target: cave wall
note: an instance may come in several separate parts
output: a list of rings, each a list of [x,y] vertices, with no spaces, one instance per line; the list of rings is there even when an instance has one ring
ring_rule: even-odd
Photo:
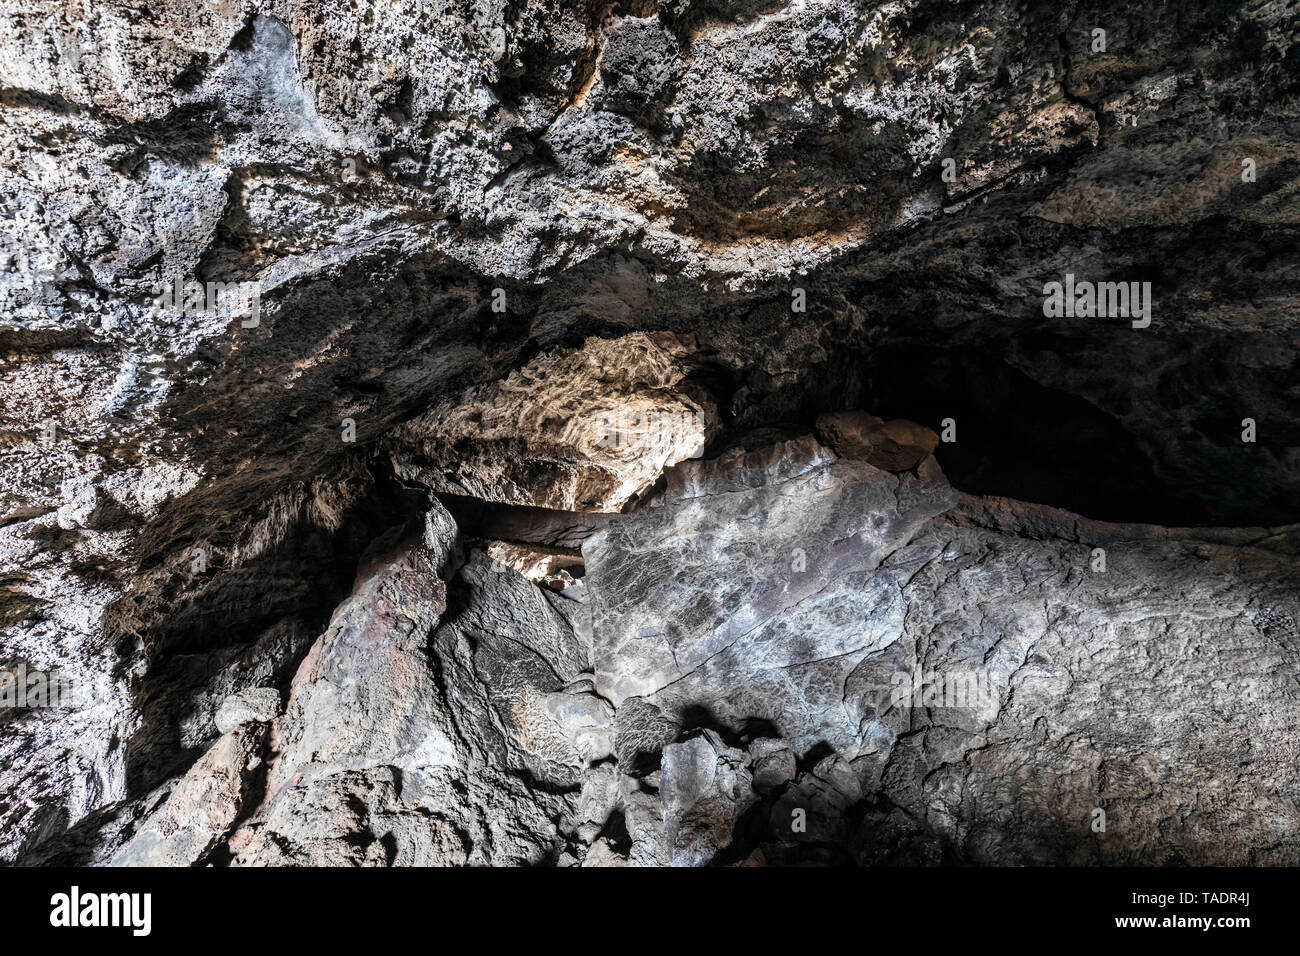
[[[752,822],[783,798],[754,788],[760,765],[796,762],[790,781],[828,780],[864,754],[804,737],[758,705],[694,721],[689,700],[662,719],[608,697],[597,652],[628,624],[601,617],[609,567],[591,564],[621,527],[685,481],[675,469],[769,451],[814,433],[819,416],[851,408],[957,435],[932,448],[948,494],[910,533],[969,552],[1076,568],[1088,561],[1051,551],[1029,518],[984,529],[971,502],[1012,498],[1101,522],[1198,528],[1216,544],[1179,545],[1232,572],[1231,627],[1205,608],[1168,612],[1158,596],[1191,573],[1166,553],[1146,556],[1140,594],[1069,603],[1053,576],[988,572],[994,593],[1056,607],[1078,626],[1061,653],[1111,646],[1116,620],[1177,617],[1195,646],[1244,649],[1265,632],[1277,659],[1230,653],[1224,679],[1192,668],[1151,632],[1120,636],[1173,661],[1186,692],[1286,670],[1296,634],[1285,591],[1300,482],[1297,333],[1300,32],[1288,4],[821,2],[506,3],[253,0],[202,3],[34,0],[0,9],[0,557],[0,656],[8,666],[68,670],[94,701],[70,710],[9,708],[0,719],[0,860],[108,862],[225,736],[224,756],[249,758],[263,738],[217,720],[224,701],[262,687],[288,697],[310,656],[340,641],[364,554],[447,504],[461,549],[415,639],[454,659],[460,607],[525,600],[520,571],[572,586],[598,632],[573,638],[587,658],[495,663],[541,700],[579,681],[578,704],[546,712],[562,738],[606,718],[589,696],[671,732],[644,761],[564,755],[565,772],[534,767],[536,745],[504,736],[490,781],[462,751],[442,771],[479,796],[443,808],[450,830],[409,829],[400,853],[364,818],[347,825],[374,836],[373,861],[481,860],[495,798],[540,773],[557,800],[518,807],[510,861],[608,858],[721,863],[782,842]],[[936,770],[852,771],[832,799],[855,823],[817,842],[859,860],[1212,860],[1199,831],[1096,856],[1025,825],[1007,844],[971,838],[987,798],[1018,808],[1017,767],[1050,763],[1084,792],[1129,793],[1114,773],[1150,779],[1154,820],[1181,813],[1227,773],[1227,749],[1182,781],[1135,757],[1052,751],[1009,714],[994,736],[1012,757],[955,783],[943,756],[992,747],[928,728],[889,729]],[[236,822],[329,816],[348,801],[326,780],[298,811],[271,800],[265,781],[206,763],[233,791],[231,816],[184,852],[269,863],[271,850],[228,845]],[[1044,285],[1065,276],[1152,284],[1152,322],[1044,315]],[[693,781],[712,760],[728,783],[694,850],[681,850],[673,785],[655,794],[646,774]],[[252,283],[257,312],[184,308],[157,300],[175,281]],[[376,819],[416,815],[388,768],[404,766],[388,743],[345,789],[377,793]],[[1295,834],[1287,816],[1270,837],[1252,819],[1223,823],[1242,835],[1222,859],[1289,860]],[[652,443],[611,449],[599,431],[629,410],[674,413]],[[578,792],[594,818],[556,837],[542,825]],[[1284,746],[1243,712],[1229,739],[1255,741],[1280,761]],[[1183,759],[1153,716],[1144,751],[1171,765]],[[852,587],[868,595],[897,570],[867,560]],[[709,537],[694,523],[671,536],[679,551],[709,553]],[[482,710],[476,675],[436,700]],[[1241,782],[1251,793],[1291,793],[1291,774]],[[960,791],[936,821],[925,804],[940,782]],[[1157,687],[1133,678],[1138,712],[1157,714]],[[821,445],[784,470],[834,468]],[[896,643],[939,641],[936,624],[893,634]],[[805,545],[793,529],[762,546],[784,554]],[[1285,716],[1289,692],[1281,682],[1263,691]],[[653,566],[671,584],[678,559],[665,551]]]

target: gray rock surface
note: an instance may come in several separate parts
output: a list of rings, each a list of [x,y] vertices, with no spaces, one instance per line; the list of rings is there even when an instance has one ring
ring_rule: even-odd
[[[418,865],[537,863],[556,859],[565,842],[565,831],[576,831],[602,804],[597,790],[582,787],[585,768],[608,754],[612,712],[580,679],[589,668],[589,649],[536,585],[476,551],[459,568],[447,541],[400,543],[389,555],[367,562],[370,569],[307,656],[293,681],[287,713],[275,723],[275,750],[263,802],[231,839],[234,862],[241,865]],[[444,528],[451,519],[439,509],[435,521]],[[455,596],[460,606],[449,612],[448,595]]]
[[[939,479],[927,484],[844,459],[795,476],[776,459],[767,485],[752,471],[709,490],[616,521],[587,543],[598,686],[618,705],[621,766],[636,774],[661,753],[662,812],[692,798],[668,767],[700,764],[695,743],[689,757],[668,757],[694,726],[755,738],[748,752],[754,787],[772,802],[765,858],[793,860],[812,848],[861,862],[1276,864],[1297,859],[1296,773],[1286,754],[1296,706],[1297,533],[1182,531],[1088,522],[1055,510],[996,499],[956,498]],[[1108,814],[1104,834],[1090,830],[1097,808]],[[1096,570],[1096,548],[1106,551],[1106,569]],[[826,755],[807,771],[794,770],[821,752]],[[1214,767],[1236,766],[1229,784]],[[796,810],[804,813],[803,830],[792,830]]]
[[[287,703],[269,731],[278,760],[236,813],[191,829],[174,857],[243,862],[673,862],[892,861],[1291,862],[1295,854],[1294,763],[1281,729],[1293,716],[1295,503],[1300,497],[1300,211],[1299,46],[1292,4],[950,4],[941,0],[590,4],[241,0],[195,13],[191,2],[29,0],[0,10],[0,667],[64,672],[82,692],[67,708],[9,708],[0,714],[0,862],[104,863],[140,836],[224,737],[223,701],[263,687]],[[1044,315],[1043,284],[1065,277],[1152,283],[1152,322]],[[160,292],[183,281],[251,284],[258,312],[159,304]],[[977,707],[925,706],[930,671],[976,681]],[[920,707],[881,706],[899,676],[919,681]],[[713,791],[663,766],[706,767],[703,739],[715,754]],[[1095,808],[1109,812],[1106,835],[1075,831]],[[958,440],[933,442],[953,418]]]
[[[614,519],[586,543],[586,602],[560,599],[475,549],[460,563],[453,540],[409,539],[376,556],[299,669],[285,715],[275,721],[264,794],[224,842],[235,864],[434,864],[691,865],[751,863],[1280,864],[1300,860],[1300,775],[1288,756],[1300,699],[1295,683],[1300,531],[1183,531],[1092,522],[1050,508],[956,494],[936,472],[892,474],[856,459],[832,457],[806,439],[719,463],[685,463],[687,492]],[[119,854],[119,861],[194,862],[232,820],[184,825],[198,780],[226,786],[233,734],[222,739]],[[450,516],[435,506],[425,527],[451,530]],[[183,831],[160,849],[156,835]]]
[[[258,770],[262,768],[267,729],[263,724],[245,723],[225,734],[186,774],[160,808],[153,812],[112,860],[114,866],[191,866],[201,863],[235,823],[244,809]]]
[[[252,722],[269,722],[279,715],[281,708],[279,691],[274,688],[260,687],[240,692],[227,698],[218,710],[215,719],[215,725],[220,733],[226,734],[244,724]]]

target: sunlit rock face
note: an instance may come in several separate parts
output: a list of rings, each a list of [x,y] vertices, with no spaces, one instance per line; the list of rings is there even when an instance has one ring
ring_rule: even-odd
[[[589,339],[581,349],[539,357],[505,378],[444,402],[396,430],[391,441],[394,471],[402,478],[441,493],[462,495],[487,501],[571,511],[615,512],[658,480],[665,467],[702,454],[707,441],[718,433],[718,414],[710,398],[694,399],[684,384],[686,373],[670,352],[642,333],[613,340]],[[683,346],[669,335],[660,341],[680,352]]]
[[[13,687],[0,714],[0,861],[35,863],[513,863],[686,865],[776,862],[1295,863],[1297,786],[1283,728],[1294,719],[1296,501],[1300,499],[1299,36],[1286,3],[1175,4],[648,0],[631,4],[257,0],[224,3],[33,0],[0,10],[0,674],[59,675],[79,691],[60,701]],[[1142,318],[1049,307],[1045,290],[1066,281],[1150,284]]]

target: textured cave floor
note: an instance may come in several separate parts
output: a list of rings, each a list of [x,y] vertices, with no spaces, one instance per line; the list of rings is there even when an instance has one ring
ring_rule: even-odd
[[[191,3],[35,0],[0,13],[0,663],[66,671],[97,692],[89,707],[0,713],[0,862],[254,865],[899,863],[1266,864],[1300,862],[1300,669],[1300,18],[1293,3],[865,3],[860,0],[410,3],[243,0],[194,14]],[[1043,286],[1066,276],[1152,284],[1152,322],[1045,316]],[[973,708],[881,707],[894,674],[981,672],[993,694]],[[175,279],[258,284],[260,320],[153,309],[155,292]],[[635,441],[605,441],[611,421]]]

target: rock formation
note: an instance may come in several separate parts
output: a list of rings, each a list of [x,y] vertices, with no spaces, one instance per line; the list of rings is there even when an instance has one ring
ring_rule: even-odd
[[[116,865],[1264,864],[1300,863],[1300,668],[1300,25],[1282,0],[1224,4],[640,0],[624,3],[415,0],[241,0],[225,3],[24,0],[0,11],[0,863]]]

